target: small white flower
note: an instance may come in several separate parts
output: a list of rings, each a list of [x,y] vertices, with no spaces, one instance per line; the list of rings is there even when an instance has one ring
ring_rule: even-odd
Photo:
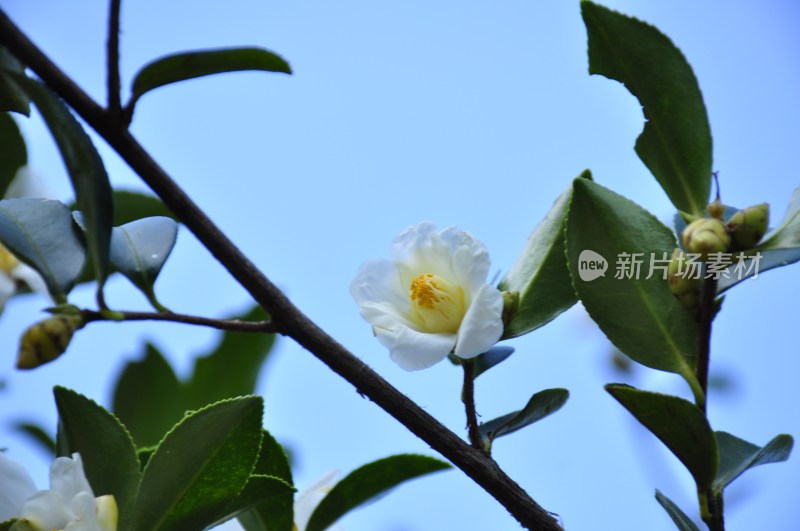
[[[339,471],[335,470],[328,473],[313,485],[307,489],[299,493],[294,502],[294,531],[305,531],[311,516],[316,508],[338,482]],[[336,526],[330,526],[325,531],[341,531],[341,528]]]
[[[59,457],[53,463],[50,470],[50,490],[36,491],[34,483],[29,474],[18,464],[0,453],[0,522],[17,518],[17,522],[11,527],[11,531],[117,531],[117,507],[113,496],[108,495],[95,498],[84,472],[80,455],[75,453],[72,458]]]
[[[461,358],[472,358],[488,350],[499,340],[503,331],[502,313],[503,301],[501,292],[486,283],[490,260],[485,246],[470,234],[452,226],[437,233],[431,222],[422,222],[403,231],[393,242],[391,260],[371,260],[362,265],[350,287],[350,292],[359,306],[362,317],[371,324],[378,340],[390,350],[391,358],[407,371],[430,367],[443,359],[451,352]]]

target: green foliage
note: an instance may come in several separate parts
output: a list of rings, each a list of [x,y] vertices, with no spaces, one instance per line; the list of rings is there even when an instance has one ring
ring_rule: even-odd
[[[62,102],[41,83],[18,75],[14,80],[27,94],[36,105],[50,130],[60,150],[75,192],[78,208],[83,214],[86,231],[87,247],[96,271],[100,292],[109,273],[109,252],[113,214],[113,201],[110,184],[101,159],[90,139],[81,126]]]
[[[57,201],[39,199],[21,198],[0,201],[0,241],[18,258],[37,270],[42,276],[52,297],[58,302],[65,302],[68,294],[81,272],[86,258],[83,242],[79,238],[71,213],[63,204]]]
[[[169,210],[159,198],[149,194],[125,190],[114,189],[113,191],[114,211],[113,225],[116,227],[144,218],[161,216],[177,220],[173,213]],[[74,210],[78,206],[70,206]]]
[[[46,453],[50,456],[55,456],[56,447],[55,442],[51,435],[43,428],[40,425],[29,422],[18,422],[13,425],[13,428],[25,434],[41,448]]]
[[[133,514],[131,531],[157,531],[201,529],[220,518],[246,485],[257,459],[261,442],[261,428],[263,405],[262,398],[250,396],[218,402],[200,410],[190,413],[166,435],[150,458],[143,472],[139,494]]]
[[[264,475],[251,475],[247,484],[240,494],[226,509],[225,519],[232,517],[238,517],[246,531],[292,531],[294,525],[293,512],[293,501],[295,489],[288,483],[278,478]]]
[[[0,45],[0,112],[7,111],[14,112],[29,116],[30,112],[30,99],[25,92],[17,85],[9,74],[22,75],[25,67],[11,53],[6,47]]]
[[[113,494],[118,506],[121,521],[119,530],[125,530],[134,505],[140,478],[140,469],[135,447],[129,433],[116,417],[89,399],[73,391],[60,387],[55,387],[54,393],[59,416],[58,451],[59,455],[69,455],[75,452],[80,453],[86,475],[96,495]]]
[[[716,439],[703,412],[693,403],[678,397],[639,390],[623,384],[609,384],[604,388],[619,402],[641,423],[665,444],[687,468],[694,478],[699,492],[710,488],[718,469],[719,455]]]
[[[465,361],[473,364],[473,378],[477,378],[480,375],[509,358],[515,351],[514,347],[502,346],[494,346],[488,351],[468,360],[463,360],[452,353],[448,355],[448,359],[455,365],[462,365]]]
[[[705,105],[694,73],[683,55],[666,36],[650,25],[585,0],[581,3],[582,13],[589,37],[589,71],[621,82],[641,103],[646,121],[643,132],[636,141],[636,152],[661,185],[677,209],[697,215],[704,214],[709,195],[712,172],[712,141]]]
[[[655,496],[657,500],[667,512],[680,531],[701,531],[694,523],[676,504],[658,490],[656,490],[656,494]]]
[[[10,530],[12,526],[17,520],[16,518],[2,522],[0,522],[0,531],[10,531]]]
[[[345,514],[404,482],[417,477],[450,468],[450,465],[434,458],[420,455],[402,454],[378,460],[363,466],[352,472],[338,483],[334,487],[320,503],[310,517],[306,531],[323,531]]]
[[[522,252],[498,287],[502,291],[519,292],[519,307],[513,314],[503,333],[503,339],[515,337],[528,333],[546,324],[577,302],[571,283],[565,257],[564,226],[572,190],[571,186],[559,196],[546,216],[530,236]],[[579,178],[590,180],[592,175],[586,170]]]
[[[575,288],[587,312],[619,350],[636,361],[652,368],[682,374],[696,394],[701,393],[694,372],[694,354],[697,332],[697,326],[691,314],[674,298],[661,272],[657,271],[649,278],[644,268],[637,277],[618,279],[610,273],[593,280],[582,280],[580,275],[581,253],[586,250],[594,251],[612,263],[622,253],[641,253],[646,260],[653,254],[658,258],[669,258],[676,244],[672,231],[648,212],[629,200],[591,181],[577,179],[575,184],[567,225],[567,257]]]
[[[542,390],[534,394],[523,409],[501,416],[480,425],[480,432],[486,446],[490,448],[496,438],[512,433],[536,422],[559,410],[566,402],[569,397],[568,390],[560,388]]]
[[[775,437],[763,447],[759,447],[723,431],[716,431],[716,438],[720,455],[719,468],[713,483],[713,487],[716,492],[721,492],[724,488],[745,471],[759,465],[786,461],[789,457],[793,446],[793,439],[790,435],[782,434]]]
[[[10,113],[6,113],[0,112],[0,197],[4,197],[9,186],[19,169],[27,164],[27,152],[26,145],[16,122],[13,118]]]
[[[157,277],[176,242],[178,225],[173,219],[165,217],[149,217],[134,221],[112,229],[112,233],[110,249],[110,260],[113,266],[118,270],[140,289],[157,308],[161,309],[155,298],[154,285]]]
[[[131,109],[143,94],[156,88],[177,82],[215,74],[238,71],[261,71],[291,74],[291,68],[285,60],[276,54],[265,49],[248,47],[185,52],[167,56],[156,60],[143,67],[134,77],[132,88],[132,98],[129,105]]]
[[[755,249],[760,251],[788,249],[796,249],[800,248],[800,188],[796,188],[787,207],[786,213],[781,223],[776,229],[766,236],[764,241]]]

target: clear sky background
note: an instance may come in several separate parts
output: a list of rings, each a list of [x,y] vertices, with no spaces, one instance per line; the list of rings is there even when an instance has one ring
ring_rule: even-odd
[[[134,73],[150,59],[180,50],[256,44],[284,55],[296,75],[241,73],[190,81],[146,94],[139,103],[131,131],[229,235],[311,318],[451,429],[464,434],[459,371],[446,362],[422,372],[408,373],[395,366],[361,319],[346,289],[361,261],[388,255],[392,239],[405,227],[425,219],[467,229],[488,245],[495,271],[506,271],[557,195],[586,167],[599,182],[638,202],[666,221],[672,214],[670,203],[632,149],[644,122],[638,102],[618,83],[587,74],[586,37],[577,1],[437,2],[296,1],[236,0],[232,2],[131,0],[123,1],[122,72],[126,95]],[[560,514],[567,529],[631,531],[674,529],[653,495],[657,487],[693,515],[697,513],[692,481],[678,461],[601,388],[607,382],[626,381],[646,389],[690,396],[680,377],[636,367],[628,376],[612,368],[607,341],[578,305],[541,330],[509,342],[518,353],[477,381],[478,410],[486,420],[522,407],[533,392],[550,387],[570,388],[572,398],[558,414],[496,443],[494,457],[543,507]],[[792,0],[764,0],[643,2],[610,0],[605,4],[655,24],[682,49],[695,70],[708,108],[724,203],[742,206],[768,201],[776,223],[800,177],[796,166],[800,129],[800,4]],[[769,272],[732,290],[714,326],[712,373],[732,384],[709,395],[712,426],[761,445],[781,432],[800,436],[797,324],[800,267]],[[40,370],[22,374],[12,369],[19,332],[42,315],[43,298],[29,295],[12,301],[0,319],[0,442],[45,485],[48,462],[9,427],[14,420],[34,419],[55,430],[52,385],[64,384],[109,406],[113,383],[124,361],[141,357],[144,339],[153,341],[165,351],[182,375],[215,338],[214,332],[169,324],[98,324],[81,331],[65,356]],[[266,401],[265,427],[294,451],[296,484],[301,488],[335,467],[346,473],[369,461],[401,452],[434,452],[292,341],[282,339],[258,386]],[[349,531],[501,530],[518,528],[503,508],[458,470],[412,482],[339,523]],[[105,0],[0,0],[12,19],[93,97],[104,102]],[[249,298],[184,228],[156,287],[161,301],[174,310],[220,317],[248,306]],[[735,482],[726,496],[727,530],[793,530],[799,521],[800,457],[795,454],[788,463],[757,468]],[[22,122],[33,168],[46,179],[54,197],[67,201],[71,194],[62,162],[38,115]],[[108,303],[121,309],[146,309],[145,300],[119,277],[108,285]],[[128,167],[97,139],[114,186],[145,189]],[[92,289],[83,286],[74,293],[76,303],[92,305]]]

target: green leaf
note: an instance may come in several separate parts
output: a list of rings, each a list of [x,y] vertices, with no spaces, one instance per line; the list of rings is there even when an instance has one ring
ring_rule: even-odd
[[[568,390],[560,388],[542,390],[534,394],[523,409],[497,418],[481,424],[480,429],[481,435],[486,445],[490,447],[494,439],[514,432],[540,420],[559,410],[566,402],[569,397]]]
[[[115,413],[132,434],[134,440],[138,447],[156,445],[177,422],[182,419],[187,409],[184,390],[173,370],[160,351],[153,345],[148,342],[143,360],[130,362],[125,366],[114,387],[113,409]]]
[[[4,197],[9,186],[16,175],[18,170],[27,164],[27,152],[26,145],[16,122],[13,118],[10,113],[0,113],[0,197]]]
[[[279,478],[291,486],[293,482],[291,468],[285,450],[274,438],[268,431],[263,430],[263,437],[259,456],[252,474],[257,475],[269,476]]]
[[[259,372],[273,346],[275,338],[274,334],[226,331],[220,344],[207,355],[196,358],[192,377],[187,386],[188,407],[196,408],[218,400],[249,394],[254,392]],[[238,318],[247,321],[259,321],[268,319],[266,312],[259,307],[253,307],[250,311]]]
[[[519,292],[519,305],[504,330],[503,339],[515,337],[528,333],[544,325],[577,302],[577,298],[572,286],[565,256],[564,227],[572,191],[571,185],[556,200],[546,216],[530,236],[522,252],[498,286],[500,291]],[[591,180],[591,173],[587,170],[578,178]]]
[[[463,360],[452,353],[448,355],[448,360],[454,365],[459,366],[467,361],[472,363],[474,367],[474,371],[473,378],[477,378],[480,375],[509,358],[515,351],[514,347],[502,346],[494,346],[488,351],[468,360]]]
[[[219,402],[189,414],[162,440],[143,472],[139,494],[134,510],[131,531],[160,531],[202,529],[216,521],[230,503],[235,500],[246,484],[257,459],[260,445],[263,402],[261,398],[250,396]]]
[[[18,520],[15,518],[2,522],[0,522],[0,531],[10,531],[12,525]]]
[[[177,220],[175,216],[164,204],[158,197],[148,194],[138,192],[122,190],[113,190],[114,212],[113,226],[119,226],[143,218],[161,216]]]
[[[52,437],[43,427],[37,424],[28,422],[17,422],[12,425],[12,428],[27,435],[36,445],[51,457],[55,456],[56,450],[55,440]]]
[[[421,455],[401,454],[378,460],[363,466],[352,472],[338,483],[334,487],[315,509],[309,520],[306,531],[323,531],[348,512],[362,505],[392,488],[408,480],[424,475],[450,468],[449,464],[433,458]]]
[[[71,390],[58,386],[53,389],[59,416],[59,438],[61,455],[78,452],[81,456],[87,478],[96,496],[113,494],[117,503],[121,522],[120,529],[126,529],[133,508],[140,479],[140,469],[135,447],[128,432],[116,417],[91,400]]]
[[[786,213],[780,225],[773,231],[766,235],[764,241],[755,249],[761,251],[781,249],[791,249],[800,247],[800,188],[795,189],[787,207]]]
[[[588,313],[617,348],[632,359],[651,368],[682,374],[697,395],[703,395],[694,373],[697,326],[692,316],[672,295],[665,277],[666,266],[676,244],[672,231],[635,203],[593,182],[581,179],[575,181],[567,225],[567,257],[575,288]],[[613,273],[615,262],[623,252],[630,257],[637,252],[642,263],[640,274],[627,278],[619,278]],[[657,270],[648,278],[651,256],[663,262],[663,270]],[[593,261],[602,262],[609,271],[596,278],[601,271],[586,269]]]
[[[16,112],[28,116],[30,115],[29,97],[8,74],[8,72],[18,75],[23,75],[25,67],[16,58],[6,47],[0,45],[0,111],[7,111]]]
[[[721,492],[724,488],[745,471],[756,466],[764,464],[782,462],[788,459],[793,447],[793,439],[790,435],[782,434],[775,437],[763,447],[759,447],[723,431],[716,431],[716,438],[719,449],[720,459],[719,468],[712,486],[716,492]]]
[[[639,390],[623,384],[609,384],[604,388],[642,424],[665,444],[686,467],[694,477],[698,490],[705,490],[710,487],[718,469],[719,456],[716,439],[703,412],[693,403],[678,397]]]
[[[226,515],[220,519],[223,521],[237,516],[246,531],[256,530],[273,531],[293,531],[293,501],[295,489],[289,484],[278,478],[261,475],[252,475],[242,492],[226,510]]]
[[[109,271],[109,252],[113,214],[113,201],[110,184],[101,159],[90,139],[79,123],[61,101],[40,83],[22,76],[16,76],[15,80],[36,105],[49,128],[60,150],[71,180],[76,197],[78,208],[83,214],[87,235],[87,244],[99,284],[97,290],[101,290]]]
[[[656,499],[667,512],[672,520],[680,531],[700,531],[693,521],[675,504],[658,490],[656,490]]]
[[[110,248],[110,262],[149,298],[151,302],[155,302],[155,297],[153,289],[156,279],[173,248],[176,241],[178,225],[173,219],[165,217],[150,217],[131,222],[113,229]]]
[[[261,71],[291,74],[291,68],[285,60],[276,54],[265,49],[247,47],[237,48],[185,52],[163,57],[148,64],[135,75],[132,87],[132,98],[129,105],[131,109],[143,94],[153,89],[177,82],[215,74],[239,71]]]
[[[57,201],[41,199],[20,198],[0,201],[0,241],[19,259],[29,265],[41,274],[51,295],[58,302],[65,302],[68,294],[81,272],[86,258],[85,249],[74,225],[72,216],[66,206]]]
[[[712,141],[705,105],[694,73],[680,50],[663,34],[653,26],[584,0],[581,4],[583,18],[587,28],[589,45],[589,71],[621,82],[639,101],[643,108],[645,123],[644,130],[637,140],[635,148],[640,158],[656,178],[677,209],[699,215],[704,213],[709,194],[712,174]]]

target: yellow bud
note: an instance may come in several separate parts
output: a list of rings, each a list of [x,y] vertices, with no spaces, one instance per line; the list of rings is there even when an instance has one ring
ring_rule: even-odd
[[[742,250],[749,249],[756,246],[767,230],[769,221],[769,206],[766,202],[736,212],[731,218],[728,223],[728,227],[731,233],[732,242],[734,250]]]
[[[25,331],[21,339],[17,360],[17,369],[32,369],[54,360],[64,353],[76,330],[81,328],[84,324],[82,317],[78,316],[57,315],[34,324]]]
[[[725,207],[718,199],[713,202],[707,205],[706,209],[710,216],[721,220],[723,218]]]
[[[690,223],[684,230],[682,234],[682,240],[684,247],[688,252],[701,254],[701,258],[705,259],[709,253],[723,253],[728,251],[731,243],[731,238],[724,223],[720,220],[715,218],[703,218]]]

